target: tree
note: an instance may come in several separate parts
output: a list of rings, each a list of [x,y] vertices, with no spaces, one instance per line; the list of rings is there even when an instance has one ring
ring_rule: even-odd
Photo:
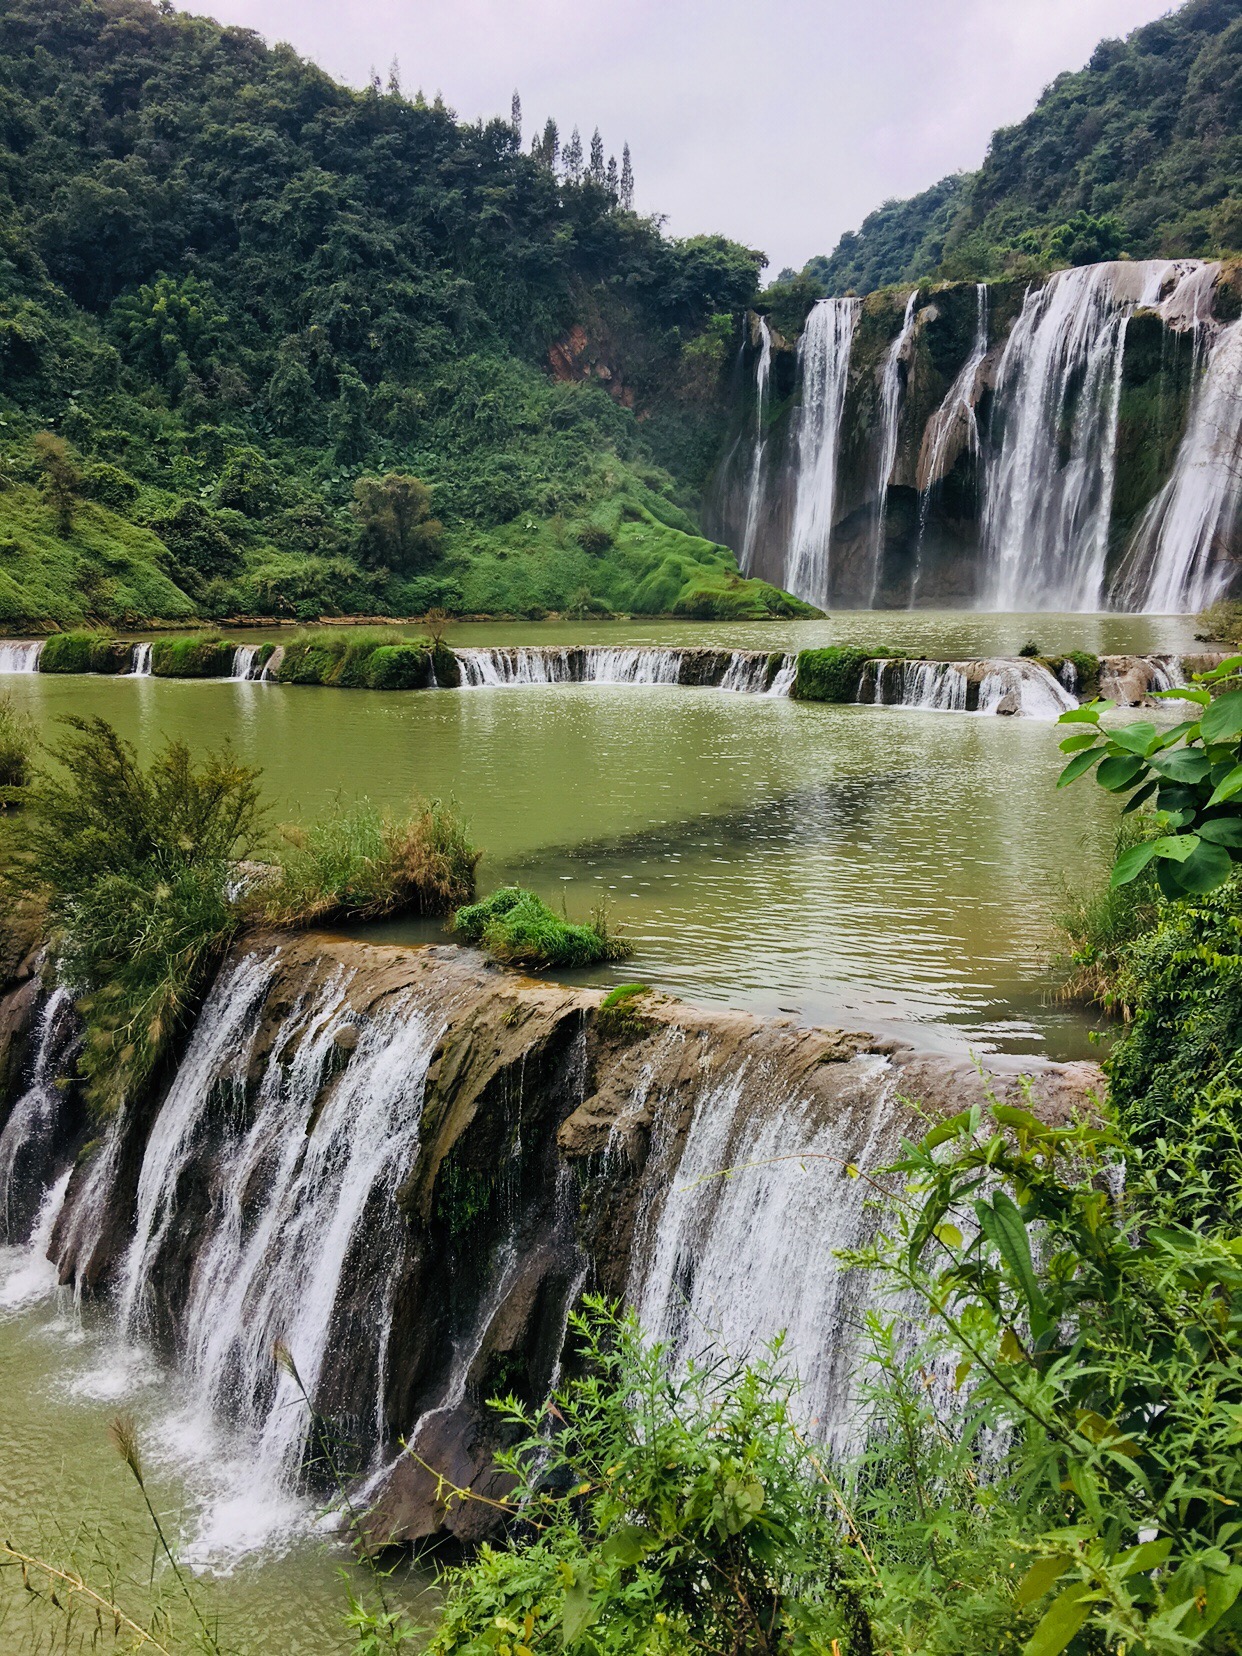
[[[557,124],[553,118],[549,117],[541,134],[536,134],[532,141],[532,154],[539,164],[550,171],[555,171],[559,156],[559,133]]]
[[[395,98],[401,96],[401,78],[398,58],[395,54],[391,61],[388,74],[387,87],[389,95]]]
[[[579,129],[575,125],[570,139],[563,152],[562,159],[565,179],[575,185],[581,181],[583,166],[583,147]]]
[[[512,93],[511,106],[511,117],[510,122],[514,135],[515,146],[520,149],[522,138],[522,113],[519,93],[516,88]]]
[[[590,144],[590,156],[587,174],[591,182],[604,186],[606,179],[604,147],[600,132],[597,126],[593,133]]]
[[[354,513],[361,527],[361,548],[370,563],[403,573],[414,571],[433,561],[439,551],[444,527],[431,513],[430,489],[420,479],[406,474],[391,473],[381,477],[361,477],[354,486]]]
[[[614,203],[619,200],[619,186],[617,161],[615,156],[610,156],[607,164],[606,179],[606,185],[608,192]]]
[[[45,498],[54,511],[58,530],[61,535],[67,535],[72,528],[82,482],[81,474],[71,447],[65,439],[49,430],[35,434],[34,445],[37,462],[42,474],[42,490]]]
[[[634,178],[630,150],[627,141],[623,146],[619,188],[619,200],[622,207],[627,210],[632,210],[634,203]]]

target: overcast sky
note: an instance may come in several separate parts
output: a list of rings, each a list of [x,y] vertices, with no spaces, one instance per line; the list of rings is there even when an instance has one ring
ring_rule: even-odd
[[[715,0],[274,0],[211,0],[185,7],[256,29],[271,41],[285,40],[336,77],[358,86],[397,57],[405,90],[440,91],[463,120],[507,112],[513,88],[521,93],[526,139],[553,114],[565,138],[577,123],[585,141],[598,123],[609,152],[631,143],[640,211],[663,213],[674,235],[721,231],[769,254],[770,274],[824,251],[885,198],[912,194],[951,171],[978,166],[992,128],[1021,119],[1056,73],[1085,64],[1098,38],[1120,35],[1170,9],[1165,0]]]

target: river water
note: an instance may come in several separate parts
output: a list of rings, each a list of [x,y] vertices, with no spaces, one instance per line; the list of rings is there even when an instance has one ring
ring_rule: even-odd
[[[691,998],[893,1030],[925,1044],[1077,1057],[1089,1051],[1086,1020],[1057,1004],[1047,985],[1053,921],[1066,881],[1099,878],[1113,833],[1116,806],[1087,784],[1057,797],[1057,728],[1037,720],[815,705],[707,689],[575,685],[389,694],[245,683],[11,675],[0,684],[52,736],[61,715],[102,715],[147,753],[169,736],[199,747],[229,741],[244,760],[261,766],[277,819],[302,819],[361,794],[397,808],[415,794],[453,796],[485,851],[481,887],[520,880],[579,918],[604,898],[636,953],[599,979],[643,979]],[[264,1549],[248,1555],[244,1524],[213,1540],[201,1532],[230,1446],[188,1435],[174,1384],[151,1360],[112,1345],[106,1314],[73,1308],[34,1257],[0,1253],[0,1520],[13,1543],[68,1558],[74,1530],[101,1524],[116,1540],[130,1603],[143,1603],[152,1548],[135,1487],[106,1441],[106,1421],[121,1406],[138,1415],[156,1500],[202,1572],[232,1648],[317,1655],[348,1649],[339,1552],[309,1509],[264,1515]],[[1135,651],[1192,649],[1188,622],[1139,618],[938,616],[925,613],[770,626],[690,627],[665,623],[455,627],[450,643],[718,643],[769,650],[843,641],[945,657],[1013,653],[1031,637],[1044,648]],[[0,1591],[0,1654],[37,1649],[26,1614]],[[429,931],[395,922],[381,936],[414,939]]]

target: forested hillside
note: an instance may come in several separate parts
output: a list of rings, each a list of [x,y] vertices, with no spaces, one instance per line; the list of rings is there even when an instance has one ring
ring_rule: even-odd
[[[674,242],[627,207],[632,177],[576,134],[562,149],[552,123],[523,147],[519,118],[463,124],[440,103],[402,92],[397,74],[356,94],[285,47],[139,0],[9,0],[0,16],[0,615],[5,626],[200,614],[539,610],[576,607],[759,613],[783,600],[760,583],[738,583],[730,555],[691,535],[698,490],[720,441],[718,384],[736,314],[753,296],[763,256],[714,236]]]
[[[806,270],[824,292],[839,294],[932,275],[975,279],[1015,275],[1128,254],[1135,257],[1209,255],[1242,248],[1242,0],[1190,0],[1189,4],[1119,40],[1101,41],[1085,69],[1056,77],[1025,121],[994,133],[983,167],[976,173],[947,179],[907,201],[886,203],[838,243],[831,256],[811,259]]]

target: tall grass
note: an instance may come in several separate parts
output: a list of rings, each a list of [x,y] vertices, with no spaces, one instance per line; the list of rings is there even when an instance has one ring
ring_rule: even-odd
[[[262,888],[261,900],[266,917],[277,924],[301,926],[350,919],[373,919],[405,911],[428,915],[448,913],[474,896],[476,869],[481,853],[471,845],[466,829],[452,808],[440,800],[416,802],[408,816],[393,816],[364,799],[352,809],[306,827],[282,826],[276,853],[280,875]]]
[[[454,918],[454,929],[468,942],[479,944],[501,962],[539,967],[582,967],[625,958],[633,951],[627,941],[610,933],[604,908],[596,909],[589,924],[575,924],[557,915],[537,895],[518,886],[499,889],[477,904],[459,910]]]
[[[6,789],[15,793],[26,786],[30,780],[36,738],[33,722],[27,714],[20,710],[10,696],[0,696],[0,809],[6,801]]]
[[[1128,1016],[1127,969],[1131,946],[1155,925],[1161,899],[1151,864],[1137,879],[1116,888],[1107,884],[1067,890],[1058,925],[1068,947],[1056,962],[1063,975],[1060,991],[1065,998],[1092,1002],[1112,1011]],[[1115,857],[1157,832],[1147,813],[1122,816],[1116,837]]]

